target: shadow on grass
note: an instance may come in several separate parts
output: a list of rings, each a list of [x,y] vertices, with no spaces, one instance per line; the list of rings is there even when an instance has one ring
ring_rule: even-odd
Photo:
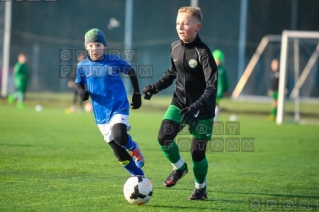
[[[266,193],[250,192],[234,192],[220,191],[216,191],[214,192],[220,193],[224,193],[237,194],[254,195],[258,195],[270,197],[276,197],[288,198],[293,198],[310,199],[319,199],[319,196],[311,195],[302,195],[286,194],[278,194]]]
[[[185,203],[185,206],[181,206],[159,205],[145,205],[142,207],[157,208],[163,208],[178,209],[182,209],[187,210],[191,209],[195,211],[202,210],[208,210],[206,209],[213,211],[230,211],[230,209],[228,208],[223,208],[216,206],[203,207],[187,206]],[[246,210],[242,210],[236,209],[236,211],[248,211]],[[207,201],[206,199],[205,201]]]
[[[185,204],[183,204],[183,206],[168,205],[146,205],[149,207],[160,208],[164,208],[185,209],[191,209],[195,211],[202,210],[221,211],[229,211],[234,209],[237,211],[248,211],[246,210],[237,209],[242,207],[249,204],[247,200],[242,200],[224,199],[220,199],[214,198],[209,196],[210,193],[214,193],[212,191],[208,190],[208,199],[201,201],[193,201],[185,200]],[[157,189],[165,190],[169,190],[172,192],[182,192],[189,191],[189,195],[194,190],[187,188],[177,188],[173,187],[175,188],[159,188]],[[222,207],[221,204],[223,203],[228,204],[229,207]],[[204,204],[207,203],[210,205],[207,207],[202,207],[205,205],[201,205],[202,203]],[[198,204],[198,207],[190,204]]]

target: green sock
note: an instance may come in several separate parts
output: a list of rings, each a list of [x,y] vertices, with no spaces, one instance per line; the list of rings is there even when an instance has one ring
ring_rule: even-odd
[[[195,184],[203,184],[205,182],[207,173],[208,171],[208,163],[206,157],[204,159],[198,162],[193,161],[193,169],[195,180]],[[203,188],[206,188],[206,184],[205,187]]]
[[[274,116],[278,115],[277,114],[277,107],[273,107],[275,108],[272,108],[272,113],[270,113]]]
[[[169,160],[172,165],[175,164],[181,160],[178,147],[175,142],[172,142],[172,144],[168,146],[160,146],[163,153],[165,157]],[[184,170],[185,168],[185,162],[181,167],[177,168],[177,170]]]

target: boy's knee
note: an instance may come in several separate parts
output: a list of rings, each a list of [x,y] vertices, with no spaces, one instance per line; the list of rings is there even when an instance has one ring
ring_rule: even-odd
[[[121,162],[130,161],[131,157],[125,149],[119,145],[114,141],[112,139],[112,141],[108,143],[112,149],[114,154],[119,161]]]
[[[113,138],[115,142],[122,146],[125,146],[126,145],[128,140],[128,136],[126,132],[124,133],[125,132],[121,132],[113,134]]]
[[[192,160],[196,162],[198,162],[204,159],[206,155],[205,156],[205,151],[201,150],[192,150],[191,154],[192,156]]]
[[[158,134],[158,143],[162,146],[168,146],[173,142],[174,138],[174,136],[170,134],[167,134],[161,131]]]
[[[191,152],[192,160],[196,162],[198,162],[202,160],[206,157],[206,151],[207,141],[205,140],[198,140],[194,138],[192,144]]]
[[[158,133],[158,141],[161,146],[167,146],[171,144],[174,140],[176,136],[180,130],[180,125],[173,121],[169,120],[163,120],[161,124],[161,126]]]
[[[122,124],[117,124],[115,125],[114,125],[112,130],[113,140],[118,144],[122,146],[124,146],[126,145],[128,141],[128,137],[126,129],[126,125]]]

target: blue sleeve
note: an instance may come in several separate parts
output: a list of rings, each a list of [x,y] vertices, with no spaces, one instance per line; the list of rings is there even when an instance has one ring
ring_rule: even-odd
[[[118,68],[121,70],[119,71],[127,75],[131,68],[131,65],[125,61],[120,58],[119,57],[118,64]]]
[[[85,77],[85,67],[81,66],[78,65],[76,71],[76,78],[75,83],[80,84],[86,84]]]

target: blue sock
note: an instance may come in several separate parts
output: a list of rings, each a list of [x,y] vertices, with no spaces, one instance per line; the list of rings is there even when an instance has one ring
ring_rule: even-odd
[[[128,134],[128,141],[126,145],[124,146],[123,147],[128,150],[129,150],[129,151],[134,149],[137,148],[137,144],[133,141],[131,136]]]
[[[123,165],[123,169],[124,168],[130,173],[128,174],[135,175],[144,175],[144,172],[139,168],[138,168],[133,160],[134,159],[130,159],[130,161],[126,160],[128,161],[119,162]]]

